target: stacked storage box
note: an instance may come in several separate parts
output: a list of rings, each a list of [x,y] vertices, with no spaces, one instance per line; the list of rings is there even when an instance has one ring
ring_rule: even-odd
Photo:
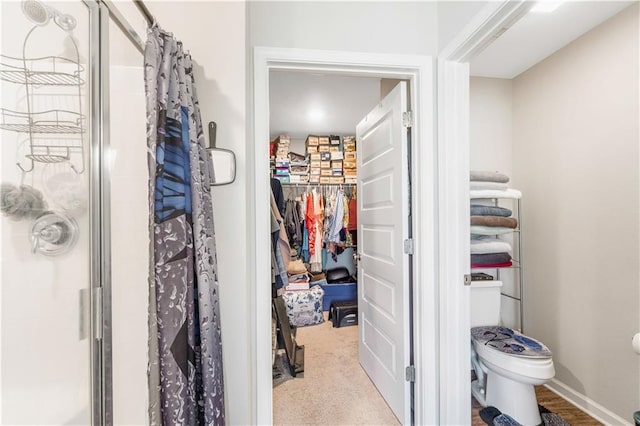
[[[310,173],[309,182],[317,184],[320,183],[321,167],[321,156],[319,152],[319,136],[309,135],[306,140],[306,150],[310,165]]]
[[[283,183],[290,183],[290,167],[289,150],[290,140],[289,136],[281,135],[271,142],[275,144],[275,168],[273,173],[273,177],[280,180]]]
[[[292,152],[289,153],[290,163],[290,183],[309,183],[309,163],[307,157],[303,155]]]
[[[319,144],[318,148],[320,156],[320,184],[327,184],[331,183],[331,178],[332,174],[331,167],[330,140],[328,136],[318,136]]]
[[[356,140],[354,136],[345,136],[343,139],[343,169],[344,179],[345,183],[349,184],[353,184],[357,183],[357,169],[356,146]]]
[[[334,184],[340,184],[344,183],[342,157],[342,152],[340,148],[341,141],[339,136],[329,136],[330,148],[330,157],[331,177],[329,183]]]

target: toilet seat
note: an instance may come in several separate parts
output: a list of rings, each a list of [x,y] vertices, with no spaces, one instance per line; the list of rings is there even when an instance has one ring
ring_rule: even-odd
[[[504,327],[474,327],[471,331],[473,346],[480,360],[488,367],[504,376],[518,381],[527,380],[535,384],[542,383],[554,377],[555,371],[551,354],[548,348],[536,340]],[[517,335],[516,342],[524,342],[526,346],[530,341],[532,346],[520,352],[515,352],[509,348],[509,340],[495,340],[490,338],[497,333],[510,333]],[[488,330],[490,334],[485,334]]]
[[[542,343],[534,339],[507,327],[497,326],[482,326],[471,328],[471,336],[474,342],[477,342],[487,347],[500,352],[514,356],[532,358],[551,358],[552,354],[550,350]]]
[[[541,384],[553,378],[555,374],[555,370],[552,358],[534,358],[510,355],[475,341],[474,340],[473,345],[482,363],[491,370],[498,372],[502,375],[517,381],[527,380],[535,384]]]

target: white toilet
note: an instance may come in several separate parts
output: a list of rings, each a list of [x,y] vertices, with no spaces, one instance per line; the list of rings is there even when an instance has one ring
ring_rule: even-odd
[[[550,351],[542,343],[508,328],[499,326],[502,281],[476,281],[471,283],[471,292],[470,299],[471,305],[472,365],[478,379],[472,382],[472,394],[482,406],[493,406],[525,426],[534,426],[542,423],[533,385],[541,385],[554,377],[555,371]]]

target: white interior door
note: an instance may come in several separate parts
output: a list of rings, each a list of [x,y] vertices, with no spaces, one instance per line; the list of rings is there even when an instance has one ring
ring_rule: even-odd
[[[410,355],[409,298],[409,257],[404,254],[403,245],[409,229],[408,188],[407,130],[403,125],[403,113],[407,111],[407,87],[405,82],[401,82],[359,123],[356,130],[358,171],[358,243],[360,258],[358,268],[359,362],[402,424],[410,424],[410,384],[405,379],[405,368],[409,365]]]

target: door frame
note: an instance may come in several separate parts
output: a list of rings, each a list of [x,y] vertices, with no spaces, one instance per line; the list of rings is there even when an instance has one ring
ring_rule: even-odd
[[[469,171],[469,143],[469,87],[470,83],[469,60],[478,54],[527,13],[535,3],[524,0],[502,0],[498,2],[491,2],[481,9],[440,53],[437,62],[437,129],[439,170],[438,179],[438,213],[441,220],[439,227],[438,266],[440,285],[439,309],[440,337],[439,342],[440,364],[439,402],[440,424],[467,424],[471,421],[470,356],[470,314],[469,287],[463,277],[470,273],[470,254]]]
[[[269,221],[269,117],[269,73],[273,70],[318,72],[345,75],[403,79],[410,80],[410,101],[414,119],[411,144],[412,222],[415,243],[413,261],[413,321],[414,362],[416,369],[414,399],[414,416],[416,424],[438,424],[438,379],[439,375],[437,346],[438,332],[437,240],[438,228],[436,205],[438,163],[434,115],[435,97],[434,87],[435,77],[432,58],[427,56],[365,53],[300,49],[255,47],[253,54],[253,124],[254,143],[249,146],[249,161],[253,168],[253,178],[249,180],[250,224],[250,258],[248,264],[256,265],[250,272],[252,298],[249,311],[252,315],[251,343],[254,369],[253,374],[255,417],[255,424],[272,424],[271,311],[271,272],[270,241],[268,237]]]

